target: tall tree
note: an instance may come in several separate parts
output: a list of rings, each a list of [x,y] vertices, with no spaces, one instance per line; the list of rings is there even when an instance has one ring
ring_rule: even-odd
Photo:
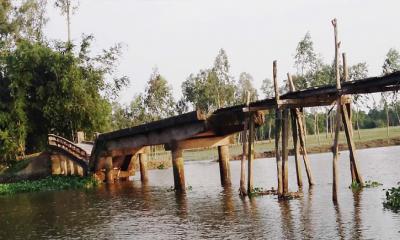
[[[368,77],[368,67],[365,61],[351,66],[349,69],[349,81],[353,81],[361,79]],[[356,107],[356,127],[358,134],[359,139],[361,139],[360,126],[359,122],[360,108],[363,105],[369,100],[369,95],[355,94],[357,95],[353,95],[353,100]]]
[[[55,3],[55,7],[59,8],[61,12],[61,14],[65,16],[66,17],[67,27],[67,33],[68,38],[67,39],[69,44],[71,41],[71,15],[73,15],[77,9],[79,5],[79,1],[77,0],[56,0]]]
[[[395,49],[394,48],[390,48],[387,54],[382,67],[383,72],[383,76],[400,70],[400,56],[399,52]],[[394,110],[397,116],[399,116],[398,114],[396,101],[397,99],[397,93],[393,92],[382,92],[381,95],[381,101],[385,110],[386,114],[387,138],[388,137],[389,139],[389,128],[390,124],[389,111],[389,105],[393,105],[395,109]],[[400,122],[400,117],[398,117],[398,121]]]
[[[146,107],[147,113],[152,121],[172,116],[175,114],[175,102],[173,98],[172,92],[172,88],[164,77],[160,75],[157,68],[155,68],[147,84],[146,91],[145,89],[144,103]]]
[[[216,58],[212,68],[203,70],[196,74],[190,74],[186,80],[182,84],[182,88],[183,96],[186,102],[191,104],[193,108],[207,112],[211,112],[218,108],[232,105],[234,101],[235,86],[234,81],[229,72],[230,66],[225,50],[221,49]]]
[[[236,88],[236,92],[235,97],[239,104],[240,103],[246,103],[247,95],[248,92],[250,96],[250,101],[256,101],[258,98],[258,94],[256,89],[254,88],[253,83],[253,78],[250,74],[246,72],[242,72],[239,77],[239,79]]]

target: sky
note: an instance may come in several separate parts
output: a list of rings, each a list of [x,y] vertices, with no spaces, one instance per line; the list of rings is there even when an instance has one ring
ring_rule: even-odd
[[[370,76],[379,75],[386,54],[390,47],[400,50],[400,31],[398,15],[400,0],[282,0],[278,1],[262,0],[104,0],[80,0],[79,8],[72,17],[71,33],[73,41],[80,41],[82,34],[93,34],[96,39],[93,46],[93,54],[118,43],[123,43],[123,54],[117,66],[119,75],[127,75],[130,79],[130,85],[122,91],[118,101],[122,103],[129,103],[135,94],[143,92],[153,68],[157,67],[159,71],[172,85],[175,98],[181,98],[181,85],[191,73],[196,73],[203,69],[211,67],[220,48],[226,49],[231,66],[231,73],[237,79],[242,71],[253,75],[255,88],[260,89],[263,79],[272,77],[272,60],[278,60],[278,80],[281,85],[287,72],[296,73],[293,59],[297,44],[308,31],[311,35],[315,51],[322,56],[327,64],[332,61],[334,54],[333,28],[330,21],[337,17],[339,38],[341,42],[341,51],[346,52],[349,64],[367,61]],[[67,30],[65,19],[51,3],[55,0],[49,0],[48,13],[49,21],[45,29],[46,36],[50,39],[67,39]]]

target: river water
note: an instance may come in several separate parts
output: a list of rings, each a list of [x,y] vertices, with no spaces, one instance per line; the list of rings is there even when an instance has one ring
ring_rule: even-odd
[[[0,197],[0,239],[209,239],[213,238],[226,239],[400,239],[400,214],[383,208],[382,203],[386,197],[384,189],[395,185],[400,179],[400,147],[387,147],[358,151],[361,171],[365,180],[373,180],[383,183],[382,187],[365,189],[358,193],[354,193],[349,189],[350,179],[348,152],[341,152],[340,161],[339,206],[334,206],[331,200],[332,176],[332,153],[310,155],[316,185],[310,189],[306,186],[303,189],[304,194],[303,198],[287,201],[278,201],[277,196],[263,196],[241,199],[237,193],[240,170],[240,161],[231,162],[233,185],[231,189],[225,189],[220,186],[218,163],[210,161],[187,162],[185,166],[186,184],[190,189],[186,195],[178,195],[169,190],[173,185],[172,169],[149,171],[149,184],[142,185],[137,174],[131,182],[103,186],[94,190],[82,190],[20,194]],[[266,188],[276,187],[276,165],[274,159],[263,159],[254,161],[254,186]],[[289,158],[289,187],[292,192],[297,190],[293,158]],[[303,167],[303,181],[307,186],[306,176]]]

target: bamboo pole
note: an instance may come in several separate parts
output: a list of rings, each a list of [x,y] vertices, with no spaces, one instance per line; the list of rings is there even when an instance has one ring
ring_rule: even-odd
[[[337,192],[339,176],[338,173],[338,160],[339,150],[338,148],[339,134],[341,119],[341,99],[342,98],[338,97],[337,101],[336,124],[334,142],[332,149],[333,153],[333,176],[332,195],[332,199],[336,204],[337,202]],[[340,44],[338,41],[337,20],[333,18],[332,23],[334,29],[335,51],[335,67],[336,85],[337,91],[341,89],[340,77],[339,68],[339,48]]]
[[[279,142],[281,131],[282,116],[282,112],[279,108],[279,93],[277,81],[277,60],[273,61],[273,76],[275,95],[276,104],[277,106],[275,114],[275,152],[277,164],[277,169],[278,191],[278,196],[282,196],[283,192],[282,175],[282,161],[280,155],[280,149]]]
[[[243,148],[241,163],[241,167],[240,184],[239,192],[241,196],[245,196],[247,193],[245,183],[245,166],[247,143],[247,136],[248,120],[249,119],[245,118],[244,123],[244,129],[242,134]],[[250,96],[249,92],[247,92],[246,105],[246,107],[248,107],[250,102]]]

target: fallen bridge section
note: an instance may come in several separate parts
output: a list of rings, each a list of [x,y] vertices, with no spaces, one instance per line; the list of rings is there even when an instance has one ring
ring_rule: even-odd
[[[134,159],[139,159],[141,175],[146,176],[146,155],[148,152],[147,146],[164,145],[166,150],[171,150],[173,162],[176,189],[184,189],[183,159],[182,154],[183,150],[188,149],[210,147],[219,147],[221,163],[221,172],[225,177],[221,180],[224,182],[230,182],[229,165],[225,162],[229,161],[229,150],[226,146],[233,143],[233,134],[243,130],[245,119],[248,118],[249,113],[245,113],[240,109],[232,109],[232,111],[217,113],[206,115],[199,111],[195,111],[169,118],[130,128],[120,130],[99,135],[95,142],[90,161],[90,170],[95,173],[101,178],[109,182],[113,182],[117,176],[124,178],[132,174],[132,167]],[[264,123],[264,115],[260,112],[255,112],[254,122],[257,127]]]

